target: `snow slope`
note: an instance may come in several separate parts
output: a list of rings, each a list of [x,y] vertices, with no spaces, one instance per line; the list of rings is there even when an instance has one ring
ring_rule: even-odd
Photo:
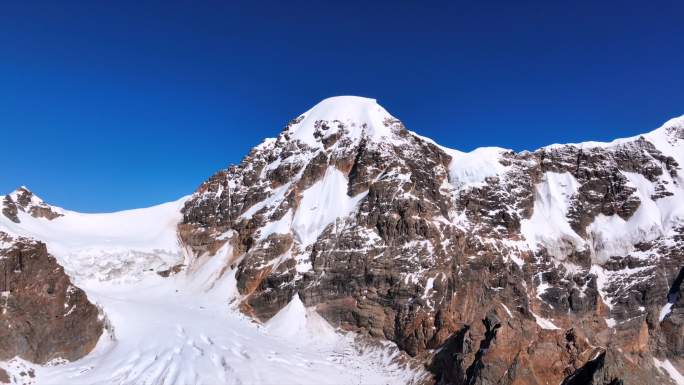
[[[35,218],[23,212],[18,213],[20,223],[15,223],[0,214],[0,230],[19,235],[38,239],[46,243],[51,254],[55,256],[68,273],[79,283],[84,280],[137,280],[150,271],[164,270],[183,261],[183,255],[176,236],[176,226],[181,218],[180,210],[187,197],[175,201],[147,208],[100,214],[86,214],[62,209],[58,209],[63,216],[50,220],[43,218]]]
[[[360,193],[353,197],[347,196],[347,178],[335,167],[328,167],[324,176],[321,180],[315,183],[303,193],[302,199],[293,219],[292,228],[296,237],[301,244],[305,246],[313,243],[324,229],[338,218],[342,218],[350,214],[367,194],[367,192]]]
[[[571,197],[577,192],[578,184],[574,177],[569,173],[560,173],[546,172],[543,177],[542,182],[536,186],[533,214],[529,220],[521,221],[521,232],[527,241],[530,248],[536,250],[538,244],[544,244],[550,254],[561,260],[574,249],[583,249],[584,241],[571,227],[568,221],[567,216]]]

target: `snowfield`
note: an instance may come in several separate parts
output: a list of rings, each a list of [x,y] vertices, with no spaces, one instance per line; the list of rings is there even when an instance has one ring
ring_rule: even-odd
[[[50,220],[43,218],[35,218],[23,212],[18,213],[20,223],[15,223],[0,214],[0,230],[40,240],[47,244],[49,252],[56,257],[76,284],[94,279],[100,281],[137,281],[152,270],[163,270],[179,263],[183,263],[183,256],[177,240],[176,227],[182,216],[180,211],[187,197],[148,208],[128,210],[113,213],[87,214],[57,208],[63,216]],[[34,195],[35,200],[42,201]]]
[[[234,281],[231,275],[209,292],[193,287],[186,275],[169,279],[155,278],[128,285],[106,283],[85,288],[91,299],[102,306],[112,327],[92,353],[77,362],[35,368],[39,384],[313,384],[365,383],[370,384],[407,383],[416,375],[411,371],[392,363],[393,353],[388,349],[368,347],[364,352],[352,334],[339,334],[322,319],[310,320],[316,312],[304,308],[297,297],[265,326],[255,323],[231,307],[227,295]]]
[[[0,364],[17,384],[262,384],[378,384],[412,383],[425,374],[422,370],[408,368],[395,359],[402,355],[390,344],[363,342],[354,334],[337,331],[312,309],[306,309],[297,296],[266,324],[262,325],[241,314],[235,307],[238,295],[233,271],[221,272],[232,252],[231,247],[224,247],[216,255],[192,261],[190,268],[174,276],[162,278],[155,272],[188,261],[176,238],[176,225],[181,217],[183,199],[149,208],[106,214],[83,214],[62,209],[63,216],[50,221],[20,213],[21,223],[17,224],[0,215],[0,230],[42,240],[72,278],[103,311],[108,327],[94,350],[85,357],[74,362],[55,360],[44,366],[36,365],[17,358]],[[31,369],[36,378],[19,375]]]

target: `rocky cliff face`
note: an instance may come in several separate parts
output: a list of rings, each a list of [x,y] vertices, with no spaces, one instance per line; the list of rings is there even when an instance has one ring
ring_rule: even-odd
[[[673,382],[666,370],[684,369],[684,300],[681,296],[684,260],[684,119],[675,119],[647,135],[612,142],[549,146],[530,153],[488,148],[466,153],[444,148],[411,132],[373,100],[353,97],[329,98],[289,123],[282,133],[254,148],[240,164],[214,174],[186,202],[178,229],[182,243],[197,256],[209,256],[232,249],[227,268],[235,267],[242,311],[264,321],[272,316],[298,293],[307,306],[313,306],[333,325],[390,340],[430,368],[437,384],[664,384]]]
[[[48,252],[44,243],[27,238],[13,236],[0,230],[0,360],[7,360],[17,356],[34,363],[45,363],[53,359],[74,360],[83,356],[93,349],[103,331],[103,323],[96,306],[89,302],[84,292],[73,284],[62,268]]]

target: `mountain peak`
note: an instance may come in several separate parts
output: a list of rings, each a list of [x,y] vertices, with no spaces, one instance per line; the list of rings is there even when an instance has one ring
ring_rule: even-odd
[[[17,215],[19,211],[25,212],[34,217],[39,218],[46,218],[50,220],[63,215],[63,210],[48,204],[26,187],[22,185],[9,194],[7,194],[1,204],[2,212],[5,216],[14,222],[18,223],[20,221]]]
[[[389,139],[393,138],[392,124],[399,121],[377,103],[376,99],[356,96],[335,96],[323,100],[301,115],[290,124],[286,131],[291,139],[299,140],[313,147],[320,147],[322,138],[338,134],[343,134],[353,140],[363,137],[378,139]]]
[[[36,195],[28,188],[23,185],[13,190],[9,195],[12,200],[19,202],[25,206],[29,204],[44,204],[44,201]]]

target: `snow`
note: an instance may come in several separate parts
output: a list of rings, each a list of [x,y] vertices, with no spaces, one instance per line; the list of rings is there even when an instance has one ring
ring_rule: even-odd
[[[627,221],[616,215],[606,216],[600,213],[587,228],[590,240],[590,247],[596,262],[601,263],[614,255],[625,255],[634,250],[634,244],[655,240],[671,229],[672,220],[671,219],[672,211],[668,209],[668,201],[656,203],[651,198],[655,191],[654,185],[641,174],[626,172],[622,172],[629,181],[629,185],[637,189],[635,193],[641,203],[635,213]]]
[[[32,368],[35,372],[35,382],[42,385],[57,384],[219,384],[296,383],[300,384],[379,383],[414,383],[422,379],[426,372],[398,363],[399,351],[390,344],[370,345],[358,339],[356,334],[337,331],[313,309],[305,309],[298,295],[265,325],[261,325],[237,310],[240,297],[236,287],[235,270],[229,270],[230,263],[239,260],[228,243],[212,256],[186,257],[176,238],[176,226],[181,217],[180,211],[186,198],[149,208],[106,214],[84,214],[64,210],[64,216],[51,221],[22,214],[20,225],[0,216],[0,229],[10,232],[43,240],[91,300],[100,307],[109,327],[90,354],[74,362],[57,359],[46,365],[36,365],[17,358],[0,363],[12,376]],[[186,262],[188,268],[166,279],[146,270],[157,265],[161,259],[167,263]],[[3,294],[0,306],[9,294]],[[340,177],[331,173],[332,181]]]
[[[684,377],[674,366],[668,359],[660,360],[656,358],[653,358],[655,366],[662,370],[678,385],[684,385]]]
[[[299,333],[307,331],[307,324],[308,322],[307,311],[301,299],[296,292],[288,304],[288,305],[283,308],[265,324],[267,331],[272,334],[284,337],[296,337]]]
[[[655,193],[655,185],[639,173],[621,172],[628,180],[628,185],[636,189],[634,193],[641,203],[635,212],[627,221],[616,215],[597,215],[587,227],[587,241],[583,240],[571,227],[567,219],[568,211],[571,199],[578,189],[578,183],[570,173],[559,173],[547,172],[540,183],[535,186],[535,197],[533,215],[528,219],[521,220],[521,232],[531,250],[536,250],[540,245],[546,248],[551,255],[562,261],[574,250],[582,250],[587,246],[592,254],[593,262],[601,264],[613,255],[625,255],[633,251],[635,244],[654,240],[669,232],[681,223],[684,217],[684,191],[676,186],[672,188],[673,196],[662,198],[655,201],[651,198]]]
[[[612,302],[604,289],[608,284],[608,274],[605,269],[597,265],[593,265],[590,269],[590,273],[595,275],[596,277],[597,290],[604,304],[612,311],[613,306]]]
[[[316,121],[327,121],[329,128],[323,135],[335,134],[340,128],[333,121],[337,120],[345,125],[345,129],[349,131],[345,136],[355,142],[363,137],[382,142],[393,141],[394,136],[389,127],[384,124],[387,119],[395,119],[374,99],[355,96],[338,96],[325,99],[303,114],[300,122],[290,127],[289,131],[292,139],[298,140],[314,148],[322,148],[322,143],[314,136]]]
[[[25,207],[30,210],[31,207],[51,207],[52,211],[59,214],[63,214],[64,210],[58,207],[50,206],[25,186],[22,186],[12,192],[8,194],[13,201],[18,203],[18,199],[20,194],[26,192],[31,194],[29,203]]]
[[[434,287],[434,283],[437,278],[441,276],[440,281],[444,279],[445,279],[445,277],[444,273],[439,273],[434,277],[429,277],[426,282],[423,295],[422,298],[426,299],[427,306],[433,309],[434,309],[434,304],[432,299],[430,299],[429,295],[431,291],[433,291]]]
[[[84,287],[89,296],[103,306],[108,318],[114,327],[113,332],[103,336],[94,351],[78,361],[50,366],[32,365],[39,384],[219,384],[295,383],[302,384],[379,383],[405,383],[422,375],[392,361],[393,355],[384,349],[367,349],[362,353],[352,334],[338,333],[320,317],[304,308],[297,297],[264,327],[260,326],[228,305],[229,295],[235,293],[234,272],[223,277],[222,284],[208,290],[195,288],[193,275],[180,274],[169,279],[149,277],[142,281],[125,285],[108,282]]]
[[[652,143],[662,152],[666,155],[674,158],[680,166],[684,165],[684,140],[672,138],[670,134],[668,134],[668,130],[673,129],[677,129],[684,130],[684,115],[671,119],[666,122],[659,128],[644,135],[645,138]],[[680,181],[682,177],[680,173]]]
[[[162,270],[179,263],[183,262],[183,255],[179,245],[176,233],[176,226],[182,217],[180,211],[187,197],[175,201],[147,208],[100,214],[86,214],[62,209],[63,216],[50,220],[43,218],[35,218],[25,213],[19,212],[20,224],[12,222],[4,216],[0,214],[0,229],[10,233],[38,239],[46,243],[50,252],[76,281],[87,279],[105,280],[116,279],[139,279],[141,274],[149,269]]]
[[[334,343],[339,337],[334,328],[313,309],[306,309],[298,294],[295,294],[287,306],[282,309],[265,324],[266,331],[272,335],[301,342],[302,338],[306,336],[310,340],[333,342]]]
[[[619,138],[609,142],[589,141],[581,142],[579,143],[553,144],[543,147],[544,148],[552,149],[567,146],[573,146],[585,149],[596,148],[608,148],[631,142],[643,137],[655,144],[658,149],[664,152],[661,145],[661,141],[666,137],[665,129],[672,127],[684,127],[684,115],[671,119],[666,122],[660,127],[648,133],[625,138]],[[678,163],[683,164],[676,156],[675,157],[678,161]],[[679,156],[684,155],[680,151]]]
[[[676,177],[669,176],[669,171],[664,168],[660,179],[672,195],[655,200],[650,197],[655,193],[655,185],[639,173],[622,172],[628,179],[631,186],[637,189],[635,193],[641,203],[636,212],[626,221],[616,215],[609,216],[598,215],[587,228],[589,236],[589,246],[595,263],[602,263],[611,256],[624,255],[633,251],[633,244],[650,241],[667,234],[674,228],[684,223],[684,188],[684,178],[680,172]],[[645,134],[627,138],[617,139],[611,142],[586,142],[570,145],[582,148],[610,148],[629,143],[642,138],[650,142],[665,155],[674,158],[680,166],[684,163],[684,140],[677,138],[676,130],[684,130],[684,115],[668,121],[659,128]],[[534,218],[523,225],[523,232],[528,240],[535,238],[543,245],[557,236],[564,237],[571,244],[578,245],[572,233],[567,233],[565,224],[548,217],[550,225],[548,229],[541,228],[543,221],[535,223]],[[544,230],[550,231],[549,237],[539,236]],[[553,206],[562,209],[557,200]],[[565,146],[556,144],[545,148]],[[537,204],[535,200],[535,217],[537,212]],[[556,219],[561,217],[556,213]]]
[[[551,330],[559,330],[560,328],[555,325],[552,321],[546,318],[540,316],[530,311],[535,318],[536,322],[542,329]]]
[[[482,184],[486,178],[502,175],[507,171],[507,167],[499,162],[502,153],[509,151],[505,149],[496,147],[485,147],[479,148],[467,153],[440,146],[452,159],[449,165],[449,177],[451,183],[457,188],[470,187]]]
[[[567,215],[570,205],[570,201],[573,196],[577,192],[579,185],[575,178],[568,172],[562,173],[546,172],[541,182],[535,186],[535,197],[532,218],[521,220],[521,232],[531,249],[536,250],[540,244],[545,247],[549,254],[563,261],[568,254],[575,250],[579,250],[583,248],[584,241],[571,227],[567,219]]]
[[[302,193],[302,198],[292,221],[292,229],[297,240],[304,246],[314,243],[325,228],[339,218],[343,218],[350,214],[367,194],[367,191],[352,197],[347,196],[347,188],[348,182],[344,174],[334,167],[329,165],[323,178],[315,183]]]
[[[19,225],[0,215],[0,231],[43,240],[78,286],[101,307],[113,328],[104,334],[93,353],[73,363],[57,362],[42,367],[17,359],[0,364],[12,373],[34,367],[40,384],[153,384],[212,383],[398,383],[416,380],[424,373],[396,364],[393,349],[363,346],[353,333],[342,333],[324,320],[313,308],[306,308],[298,294],[270,320],[261,326],[234,308],[241,298],[236,287],[235,272],[227,267],[240,259],[227,244],[213,256],[190,256],[178,244],[176,229],[186,198],[149,208],[102,214],[84,214],[53,207],[64,216],[49,220],[19,212]],[[666,169],[660,179],[674,195],[654,200],[655,185],[640,174],[623,172],[642,204],[627,221],[617,216],[598,215],[587,228],[587,242],[573,231],[567,220],[569,205],[579,186],[572,174],[547,172],[536,186],[533,216],[521,222],[522,244],[534,250],[541,246],[562,262],[570,252],[590,247],[594,263],[601,263],[611,256],[631,252],[635,243],[656,239],[684,222],[684,172],[672,178]],[[362,138],[395,145],[404,143],[392,133],[392,116],[373,99],[343,95],[322,101],[301,116],[288,130],[289,136],[316,150],[290,161],[299,162],[323,149],[319,134],[326,136],[346,129],[345,137],[357,144]],[[257,233],[261,241],[270,235],[293,233],[302,250],[313,243],[330,224],[336,226],[355,211],[368,192],[347,196],[348,179],[339,169],[329,165],[322,179],[303,191],[297,210],[289,210],[281,219],[266,223]],[[449,182],[456,190],[481,186],[488,178],[505,176],[510,170],[499,161],[507,150],[495,147],[480,148],[467,153],[440,146],[429,139],[415,135],[442,148],[452,159],[449,165]],[[661,151],[684,165],[684,141],[672,136],[672,129],[684,127],[684,115],[643,136]],[[277,207],[291,187],[291,182],[270,191],[269,197],[247,209],[240,217],[248,219],[264,207]],[[613,306],[604,289],[612,280],[635,271],[610,272],[595,264],[589,270],[596,275],[599,294],[609,308]],[[655,364],[682,385],[682,376],[669,361],[654,360]],[[187,269],[165,280],[154,273],[182,262]],[[584,148],[617,146],[639,138],[633,137],[607,143],[587,142],[574,145]],[[298,274],[312,269],[307,255],[286,256],[296,258]],[[541,329],[559,330],[553,321],[532,313]],[[420,282],[426,270],[405,274],[405,282]],[[378,246],[381,240],[373,230],[367,230],[368,246]],[[437,277],[426,279],[423,296],[428,297]],[[660,309],[660,322],[671,312],[671,302]],[[543,280],[536,289],[538,298],[550,287]],[[273,147],[279,139],[267,139],[257,149]],[[278,159],[264,167],[267,172],[285,160]],[[605,318],[608,328],[617,325],[614,318]],[[31,204],[46,205],[35,194]],[[327,121],[328,130],[321,130],[319,121]],[[383,175],[406,179],[409,175]],[[3,292],[1,297],[6,303],[9,293]],[[501,304],[511,318],[511,311]],[[431,243],[425,249],[431,254]],[[521,267],[524,261],[514,259]]]
[[[673,303],[669,302],[667,304],[662,307],[659,316],[659,322],[662,322],[667,316],[670,313],[673,306]]]
[[[272,191],[271,195],[267,198],[261,201],[256,203],[244,212],[240,217],[244,219],[251,219],[253,215],[264,207],[276,206],[279,202],[283,200],[287,192],[291,185],[291,183],[287,183]]]
[[[428,294],[431,290],[433,290],[434,285],[435,277],[429,277],[427,281],[425,287],[423,295],[423,298],[427,298]]]
[[[509,317],[513,318],[513,315],[509,309],[505,304],[501,303],[500,304],[504,309],[509,316]]]
[[[288,210],[282,218],[276,221],[267,223],[261,228],[259,238],[260,240],[266,239],[269,235],[274,234],[286,234],[290,233],[293,217],[292,210]]]
[[[543,277],[541,273],[538,274],[540,281],[540,282],[536,289],[536,298],[543,301],[542,295],[550,288],[552,287],[552,286],[543,280]]]
[[[443,146],[439,144],[430,138],[422,136],[412,131],[409,131],[412,135],[436,146],[449,155],[452,159],[449,165],[449,182],[457,189],[480,186],[487,178],[492,177],[501,176],[507,172],[509,167],[505,166],[499,161],[503,153],[509,152],[512,150],[498,147],[484,147],[478,148],[470,152],[465,152]]]

